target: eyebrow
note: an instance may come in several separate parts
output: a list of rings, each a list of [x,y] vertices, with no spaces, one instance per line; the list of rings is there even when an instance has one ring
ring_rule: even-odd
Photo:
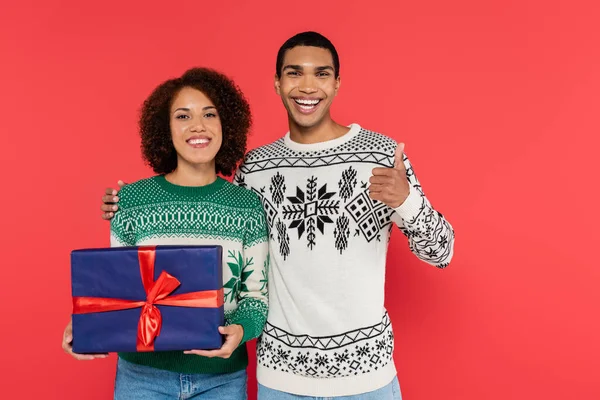
[[[283,67],[283,70],[290,69],[292,69],[297,71],[301,71],[305,68],[303,66],[299,65],[287,65]],[[334,71],[334,69],[332,66],[326,65],[328,66],[320,66],[315,68],[316,71],[319,72],[327,70]]]
[[[188,108],[180,107],[173,111],[175,112],[181,110],[181,111],[185,111],[189,112],[192,111]],[[215,109],[216,111],[216,107],[214,106],[205,106],[207,107],[203,107],[202,110],[205,111],[211,109]]]

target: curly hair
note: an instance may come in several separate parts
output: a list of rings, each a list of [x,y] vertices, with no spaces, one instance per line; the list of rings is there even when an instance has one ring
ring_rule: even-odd
[[[181,89],[189,87],[199,90],[211,100],[219,113],[222,129],[222,144],[215,158],[216,172],[226,176],[230,176],[244,156],[246,150],[247,136],[252,124],[252,118],[249,105],[245,97],[237,85],[230,79],[224,75],[212,69],[206,68],[191,68],[180,77],[166,81],[157,87],[143,103],[139,123],[142,154],[145,161],[157,174],[166,174],[172,172],[177,166],[177,154],[172,141],[170,126],[170,108],[174,99]]]

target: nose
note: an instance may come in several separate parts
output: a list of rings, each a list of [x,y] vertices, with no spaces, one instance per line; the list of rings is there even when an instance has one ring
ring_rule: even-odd
[[[191,131],[196,132],[202,132],[206,130],[205,127],[204,122],[205,122],[203,118],[201,117],[199,117],[194,120],[190,128]]]
[[[313,78],[310,74],[305,74],[302,78],[300,82],[300,84],[298,88],[301,92],[309,94],[312,93],[316,92],[317,90],[314,79]]]

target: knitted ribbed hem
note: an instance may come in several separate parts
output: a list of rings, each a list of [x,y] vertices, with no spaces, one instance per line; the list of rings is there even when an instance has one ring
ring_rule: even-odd
[[[182,186],[171,183],[167,181],[164,175],[160,175],[153,178],[162,189],[170,193],[187,196],[202,196],[209,195],[215,193],[223,187],[227,181],[219,177],[212,183],[202,186]]]
[[[257,379],[260,384],[271,389],[302,396],[323,397],[354,396],[374,391],[382,388],[391,383],[396,375],[395,363],[391,362],[389,364],[375,371],[368,373],[337,378],[314,378],[298,375],[288,372],[284,372],[267,368],[259,364],[257,371]]]
[[[230,373],[245,369],[248,364],[248,354],[246,346],[244,345],[239,347],[234,351],[229,359],[217,358],[210,358],[187,354],[179,351],[159,352],[119,353],[119,357],[131,363],[184,374],[207,374]]]
[[[423,203],[423,199],[418,190],[411,186],[410,187],[410,191],[408,196],[403,203],[398,207],[394,209],[402,219],[406,220],[410,220],[414,218],[419,215]]]
[[[255,323],[250,319],[241,319],[237,320],[232,320],[230,324],[238,324],[242,326],[244,331],[243,337],[240,343],[240,346],[243,346],[246,342],[255,338],[259,336],[261,332],[255,332],[257,331]]]

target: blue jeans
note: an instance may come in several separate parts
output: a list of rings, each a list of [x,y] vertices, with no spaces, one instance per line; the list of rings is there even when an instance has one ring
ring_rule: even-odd
[[[258,393],[258,400],[326,400],[330,399],[339,400],[402,400],[402,398],[399,383],[396,376],[391,383],[377,390],[371,392],[355,395],[335,397],[316,397],[296,395],[271,389],[259,384]]]
[[[114,400],[139,400],[194,399],[243,400],[247,399],[247,377],[246,370],[224,374],[182,374],[141,365],[134,364],[119,358],[117,368],[114,396]]]

